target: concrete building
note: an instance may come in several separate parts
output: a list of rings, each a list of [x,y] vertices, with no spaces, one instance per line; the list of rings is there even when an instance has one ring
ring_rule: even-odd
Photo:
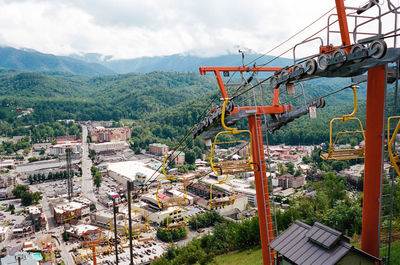
[[[50,146],[50,155],[62,155],[66,154],[66,150],[67,148],[71,148],[72,153],[75,154],[79,153],[81,149],[81,143],[66,143],[62,144],[58,144]]]
[[[85,216],[88,216],[90,213],[90,209],[88,205],[72,201],[71,202],[67,202],[63,204],[54,205],[54,220],[55,218],[57,224],[62,224],[72,219],[80,219]]]
[[[42,150],[43,147],[44,150],[48,150],[52,145],[51,143],[37,143],[33,144],[33,150],[38,152]]]
[[[11,159],[7,159],[9,160],[1,160],[0,163],[0,168],[10,168],[14,169],[15,167],[15,160]]]
[[[70,235],[76,238],[80,238],[84,236],[82,235],[87,232],[95,231],[99,230],[97,226],[90,225],[84,224],[80,224],[82,225],[71,226],[67,231]]]
[[[113,212],[108,210],[104,210],[93,213],[90,214],[90,221],[92,225],[95,225],[104,228],[108,229],[114,225],[110,223],[112,222],[114,217]],[[117,213],[117,228],[120,228],[125,227],[125,215],[121,213]]]
[[[167,145],[159,143],[154,143],[149,145],[149,152],[156,155],[160,155],[164,156],[168,153],[169,149],[169,147]]]
[[[298,188],[304,186],[305,182],[305,177],[306,176],[302,175],[295,177],[292,175],[288,173],[285,174],[277,177],[277,178],[279,182],[279,186],[285,189],[288,188]]]
[[[197,201],[197,204],[206,209],[211,209],[209,205],[210,195],[210,183],[216,183],[215,179],[205,178],[199,183],[193,184],[189,184],[187,187],[189,192],[203,199]],[[236,198],[233,204],[222,207],[215,208],[216,211],[222,214],[222,213],[231,211],[234,209],[238,209],[240,212],[246,210],[249,202],[249,199],[247,195],[240,192],[234,189],[236,196]],[[232,188],[229,184],[217,184],[213,186],[217,188],[212,190],[213,198],[218,197],[222,197],[229,196],[233,195]],[[256,204],[256,199],[254,194],[251,201]]]
[[[25,212],[28,213],[29,216],[33,223],[35,230],[35,231],[39,231],[42,229],[46,228],[47,222],[45,214],[43,212],[41,207],[35,206],[30,206],[25,208]]]
[[[35,231],[33,223],[29,220],[25,220],[25,221],[19,224],[15,225],[13,229],[12,228],[12,233],[13,237],[17,238],[26,236],[34,233]]]
[[[183,220],[184,218],[184,211],[182,208],[176,207],[170,207],[162,211],[158,211],[150,213],[149,216],[149,220],[152,222],[159,224],[168,217],[171,222],[171,220],[178,221]]]
[[[125,141],[122,141],[118,142],[114,142],[96,143],[98,144],[92,143],[90,145],[90,149],[94,150],[96,153],[108,151],[121,151],[128,148],[129,146]]]
[[[172,155],[172,159],[175,165],[180,166],[184,165],[185,163],[185,153],[181,151],[174,151]]]
[[[122,183],[125,185],[128,180],[135,182],[135,185],[140,185],[147,180],[154,174],[155,170],[149,167],[148,161],[137,160],[135,161],[128,161],[112,163],[109,163],[107,167],[108,175],[120,183]]]
[[[0,188],[4,188],[17,186],[16,185],[16,176],[10,175],[2,175],[4,176],[0,176]]]
[[[105,128],[101,127],[103,128],[95,128],[90,130],[90,133],[91,141],[95,143],[114,142],[127,141],[130,137],[131,139],[132,129],[127,127],[117,128]]]

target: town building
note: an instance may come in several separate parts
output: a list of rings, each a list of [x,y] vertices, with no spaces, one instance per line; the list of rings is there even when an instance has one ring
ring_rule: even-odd
[[[25,220],[25,221],[19,224],[16,224],[12,230],[12,234],[14,238],[24,237],[28,235],[33,234],[35,231],[33,223],[31,220]]]
[[[81,143],[74,143],[66,142],[68,143],[58,144],[50,146],[50,155],[62,155],[66,154],[66,149],[70,148],[71,149],[71,153],[76,154],[77,154],[80,152],[81,148]]]
[[[167,218],[169,218],[170,223],[171,222],[174,221],[178,221],[182,220],[186,218],[184,214],[184,210],[182,208],[178,207],[169,207],[164,210],[160,211],[156,211],[149,214],[149,218],[150,222],[153,222],[159,224]]]
[[[107,167],[108,175],[118,182],[121,183],[126,184],[128,180],[133,181],[135,185],[141,185],[149,179],[154,174],[155,170],[150,167],[151,162],[144,160],[136,160],[134,161],[127,161],[121,162],[109,163]]]
[[[66,202],[62,204],[58,204],[53,206],[54,208],[53,213],[54,211],[54,218],[57,224],[62,224],[69,221],[69,220],[76,219],[80,219],[85,216],[87,216],[90,214],[90,210],[89,205],[88,205],[73,201],[69,202]]]
[[[118,142],[114,142],[96,143],[91,143],[90,145],[90,149],[94,150],[97,153],[111,151],[122,151],[130,147],[129,146],[125,141],[120,141]]]
[[[33,150],[37,152],[40,152],[42,149],[47,150],[52,146],[52,143],[36,143],[34,144],[33,145]]]
[[[90,133],[91,141],[95,143],[114,142],[127,141],[130,137],[131,139],[132,129],[127,127],[118,128],[114,128],[94,127],[96,128],[90,130]]]
[[[16,165],[15,164],[15,160],[11,159],[6,159],[8,160],[1,160],[0,163],[0,168],[9,168],[14,169]]]
[[[212,191],[213,198],[217,197],[221,197],[230,196],[233,194],[232,187],[228,184],[215,184],[217,182],[209,178],[205,178],[199,183],[193,183],[188,185],[187,188],[188,192],[201,198],[200,200],[193,199],[198,205],[206,209],[211,209],[209,203],[211,190],[209,184],[214,183],[214,188]],[[217,212],[222,213],[231,211],[236,208],[240,211],[246,210],[249,202],[248,195],[235,191],[236,198],[233,204],[222,207],[214,208]],[[256,204],[255,196],[253,199]]]
[[[149,145],[149,152],[156,155],[160,155],[164,156],[168,153],[169,149],[169,147],[167,145],[159,143],[154,143]]]
[[[81,225],[71,226],[67,231],[69,234],[70,235],[76,238],[82,238],[84,233],[95,231],[97,231],[99,230],[97,226],[90,225],[86,224],[79,224]]]
[[[289,173],[287,173],[277,177],[279,184],[279,186],[283,188],[283,189],[292,188],[298,188],[304,186],[305,182],[305,176],[303,175],[302,174],[296,177]]]
[[[12,175],[2,175],[4,176],[0,176],[0,188],[4,188],[17,186],[16,185],[16,176]]]
[[[277,264],[282,265],[312,264],[315,265],[352,265],[356,264],[369,265],[377,264],[380,260],[353,246],[349,243],[350,239],[346,237],[340,232],[317,222],[312,227],[306,224],[296,220],[293,224],[276,238],[270,245],[272,249],[276,251],[277,255]]]
[[[175,165],[180,166],[184,165],[185,163],[185,153],[181,151],[174,151],[172,155],[172,159]]]
[[[37,206],[30,206],[25,208],[25,212],[28,213],[29,216],[33,223],[36,232],[46,228],[47,222],[46,217],[42,210],[42,208]]]
[[[114,216],[113,212],[108,210],[102,210],[90,214],[90,221],[92,225],[98,226],[107,229],[111,229],[109,228],[114,226],[112,224]],[[122,229],[125,225],[125,215],[121,213],[117,213],[116,217],[117,221],[117,227],[118,229]]]

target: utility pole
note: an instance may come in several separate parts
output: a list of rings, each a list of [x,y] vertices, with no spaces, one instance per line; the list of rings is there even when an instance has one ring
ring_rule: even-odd
[[[127,192],[128,200],[127,198],[128,204],[128,215],[129,233],[129,238],[130,256],[130,265],[133,265],[133,253],[132,234],[132,220],[131,203],[132,199],[131,197],[131,193],[133,189],[133,182],[131,181],[127,181]]]
[[[67,180],[68,198],[70,202],[73,194],[73,183],[72,168],[71,157],[72,149],[71,145],[67,145],[66,148],[66,159],[67,164],[66,166],[67,176]]]
[[[116,217],[117,211],[115,203],[115,198],[113,198],[113,206],[114,222],[114,241],[115,251],[116,261],[116,265],[118,265],[118,246],[117,235],[118,237],[117,230],[117,222]]]

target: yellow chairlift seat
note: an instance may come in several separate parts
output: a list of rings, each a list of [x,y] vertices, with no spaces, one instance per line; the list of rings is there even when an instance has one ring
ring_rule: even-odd
[[[365,132],[363,128],[362,124],[360,120],[354,116],[357,111],[357,94],[356,90],[357,86],[352,86],[354,98],[354,105],[353,112],[347,115],[344,115],[340,118],[333,118],[330,122],[330,134],[329,151],[320,151],[320,157],[325,160],[339,160],[358,159],[364,157],[365,150],[365,146],[358,148],[351,148],[339,149],[337,146],[338,140],[342,135],[349,134],[355,134],[362,135],[362,139],[363,139],[365,143]],[[344,122],[355,121],[360,128],[357,130],[345,131],[341,131],[337,133],[335,138],[333,141],[333,125],[335,121],[340,121]]]
[[[235,202],[236,198],[236,194],[232,185],[231,182],[227,181],[228,177],[227,175],[223,180],[216,183],[214,183],[210,185],[210,198],[209,202],[210,208],[223,207],[228,205],[232,205]],[[221,196],[220,194],[214,194],[217,193],[213,190],[216,188],[212,187],[217,184],[228,184],[231,186],[232,194],[228,195],[225,194]]]
[[[181,180],[182,178],[172,176],[166,174],[165,166],[167,157],[166,155],[163,161],[163,173],[165,177],[159,179],[159,183],[157,187],[156,198],[159,208],[163,209],[164,208],[180,206],[186,206],[191,203],[187,197],[187,186],[184,177],[182,182]],[[180,187],[177,191],[181,192],[181,195],[177,195],[173,194],[172,196],[168,196],[168,198],[161,198],[161,192],[164,187],[173,187],[177,188]]]
[[[185,215],[185,210],[180,207],[179,207],[167,215],[166,222],[166,228],[167,230],[171,230],[181,228],[186,226],[187,224],[187,219]],[[173,217],[173,215],[177,214],[178,213],[182,213],[182,217],[180,218]]]
[[[226,98],[223,105],[222,110],[221,121],[222,127],[226,130],[220,132],[215,136],[214,141],[211,147],[210,157],[210,161],[211,167],[213,171],[216,175],[235,174],[249,172],[254,171],[254,165],[251,154],[252,154],[251,132],[248,130],[239,130],[236,128],[231,128],[226,126],[225,121],[225,112],[226,106],[229,100],[230,99]],[[247,150],[245,159],[233,160],[234,159],[229,160],[214,162],[219,159],[215,157],[214,153],[216,146],[222,144],[244,144]],[[247,142],[242,140],[226,141],[221,141],[220,138],[225,135],[231,135],[236,137],[240,134],[247,134],[250,140],[249,149]]]
[[[390,121],[393,119],[400,119],[400,116],[393,116],[388,118],[388,126],[387,124],[388,131],[387,136],[388,134],[388,151],[391,163],[391,164],[394,168],[397,174],[400,176],[400,156],[393,149],[393,144],[395,143],[396,137],[399,131],[400,127],[400,120],[398,121],[396,126],[392,135],[390,135]]]
[[[147,212],[148,211],[142,210],[133,209],[130,211],[136,215],[140,214],[139,215],[139,222],[132,223],[132,233],[139,233],[148,231],[150,228],[149,220]],[[126,231],[129,231],[128,214],[130,213],[127,213],[125,217],[125,227]],[[144,223],[143,221],[144,218]]]

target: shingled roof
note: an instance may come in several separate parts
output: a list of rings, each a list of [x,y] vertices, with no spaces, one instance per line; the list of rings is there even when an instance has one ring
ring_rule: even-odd
[[[373,261],[378,261],[380,260],[354,247],[349,243],[349,239],[343,236],[341,232],[333,229],[317,222],[312,227],[306,224],[296,220],[294,223],[271,243],[271,248],[282,254],[285,258],[299,265],[333,265],[340,261],[348,252],[355,251]]]

